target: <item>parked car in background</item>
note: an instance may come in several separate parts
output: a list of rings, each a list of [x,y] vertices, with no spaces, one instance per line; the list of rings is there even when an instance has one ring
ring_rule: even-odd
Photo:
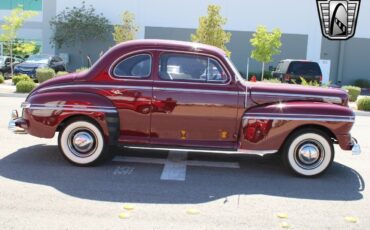
[[[16,57],[13,57],[13,62],[11,62],[11,57],[9,56],[0,56],[0,72],[4,77],[6,79],[10,78],[11,68],[11,63],[13,64],[13,68],[24,60],[21,59]]]
[[[66,70],[65,63],[61,57],[53,55],[44,55],[46,54],[40,55],[41,54],[37,55],[32,55],[24,62],[20,64],[15,67],[14,72],[16,74],[25,74],[29,76],[34,79],[35,77],[36,79],[36,69],[41,68],[51,68],[55,70],[55,72],[64,71]]]
[[[286,83],[294,83],[301,84],[301,77],[305,79],[308,82],[318,82],[320,85],[322,82],[322,72],[320,67],[318,63],[310,61],[302,60],[296,60],[289,59],[280,61],[276,68],[276,70],[272,72],[272,77],[275,78],[280,79],[281,82]]]
[[[112,152],[109,148],[118,144],[131,147],[167,150],[180,149],[193,152],[206,151],[229,154],[280,154],[288,168],[299,175],[310,177],[322,174],[332,164],[334,157],[334,144],[338,144],[343,150],[351,150],[355,153],[360,154],[360,148],[356,140],[350,134],[356,116],[348,105],[348,95],[344,90],[281,84],[251,83],[243,79],[224,51],[212,46],[186,42],[155,40],[137,40],[120,44],[110,50],[88,71],[71,74],[46,81],[35,89],[21,106],[23,110],[20,118],[17,111],[13,111],[9,128],[17,133],[21,132],[42,138],[52,138],[59,132],[58,144],[61,152],[68,161],[80,166],[94,165],[108,158]]]

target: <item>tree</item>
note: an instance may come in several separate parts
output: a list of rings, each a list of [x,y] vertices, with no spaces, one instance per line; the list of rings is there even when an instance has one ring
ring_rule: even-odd
[[[113,37],[114,41],[118,44],[125,41],[134,40],[138,31],[138,27],[135,23],[135,15],[129,11],[125,11],[121,16],[122,20],[122,25],[118,25],[114,26],[114,30]]]
[[[4,16],[4,24],[0,25],[3,32],[0,36],[0,41],[6,43],[6,44],[9,48],[9,54],[11,62],[10,64],[11,68],[11,74],[12,76],[14,72],[13,67],[13,44],[15,41],[17,37],[17,33],[19,29],[23,26],[24,22],[30,18],[37,15],[37,12],[31,11],[27,11],[23,10],[23,6],[22,5],[18,5],[15,9],[12,10],[9,16]]]
[[[272,56],[281,53],[280,48],[282,45],[281,40],[282,32],[278,29],[274,29],[271,33],[267,32],[267,30],[265,26],[259,26],[258,25],[257,30],[253,35],[253,37],[250,41],[252,46],[256,48],[251,52],[251,57],[256,60],[260,62],[262,62],[262,69],[261,82],[263,79],[264,75],[265,63],[268,63],[272,61]]]
[[[10,48],[12,48],[12,52],[13,56],[21,57],[24,58],[30,55],[38,53],[40,50],[40,45],[33,41],[27,41],[20,39],[16,39],[12,42],[12,46],[11,47],[9,43],[5,44],[4,45],[4,55],[9,55],[10,57]]]
[[[110,31],[109,21],[101,14],[97,14],[95,9],[91,5],[86,7],[85,2],[82,2],[82,6],[70,8],[68,7],[51,20],[50,24],[53,31],[53,34],[51,38],[51,43],[60,48],[64,46],[68,47],[72,46],[77,48],[81,58],[82,65],[84,65],[84,55],[82,45],[86,42],[93,40],[95,41],[99,40],[103,41],[106,40],[106,34]]]
[[[230,42],[231,37],[231,33],[223,31],[223,26],[227,23],[227,19],[222,17],[220,14],[221,7],[216,5],[208,5],[208,15],[206,16],[200,17],[199,22],[199,26],[195,34],[191,34],[191,41],[206,44],[212,45],[220,48],[224,50],[229,57],[232,53],[227,49],[226,44]]]

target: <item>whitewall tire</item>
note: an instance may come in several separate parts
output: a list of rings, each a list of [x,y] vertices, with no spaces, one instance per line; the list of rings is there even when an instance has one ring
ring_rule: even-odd
[[[64,129],[60,132],[58,141],[59,147],[65,158],[72,163],[79,166],[87,166],[94,165],[100,162],[104,157],[106,150],[106,146],[103,134],[99,127],[91,122],[84,120],[73,120],[67,123]]]
[[[326,171],[331,165],[333,161],[334,157],[334,150],[333,145],[329,136],[325,133],[319,130],[305,129],[306,130],[301,130],[291,135],[286,141],[283,148],[283,160],[285,165],[293,172],[301,176],[312,177],[320,175]]]

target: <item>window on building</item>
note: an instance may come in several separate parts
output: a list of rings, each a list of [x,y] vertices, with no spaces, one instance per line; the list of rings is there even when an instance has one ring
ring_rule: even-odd
[[[141,55],[136,55],[125,59],[115,66],[113,73],[114,75],[118,77],[135,78],[146,78],[150,76],[151,70],[151,56],[148,54],[139,54]]]
[[[10,10],[15,8],[19,5],[22,5],[24,9],[24,10],[41,11],[42,11],[42,0],[0,0],[0,9],[3,10]]]

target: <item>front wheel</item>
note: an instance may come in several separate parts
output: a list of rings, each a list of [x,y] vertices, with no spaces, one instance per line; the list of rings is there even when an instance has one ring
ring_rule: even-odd
[[[283,160],[285,165],[293,172],[301,176],[308,177],[312,177],[317,176],[325,172],[329,167],[332,163],[334,158],[334,148],[329,136],[325,133],[319,130],[309,129],[305,129],[294,133],[287,139],[284,145],[283,150]]]
[[[107,149],[103,134],[99,127],[91,122],[86,120],[81,119],[79,120],[73,120],[67,123],[65,127],[59,135],[58,143],[61,151],[66,159],[72,163],[79,166],[89,166],[94,165],[101,162],[105,157]]]

